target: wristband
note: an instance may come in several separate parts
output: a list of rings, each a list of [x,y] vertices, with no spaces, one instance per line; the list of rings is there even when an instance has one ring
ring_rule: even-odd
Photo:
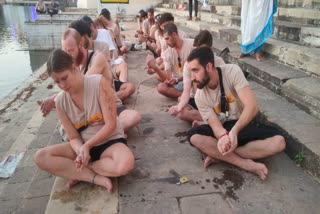
[[[228,135],[230,133],[228,131],[223,134],[219,136],[218,140],[219,140],[224,136]]]

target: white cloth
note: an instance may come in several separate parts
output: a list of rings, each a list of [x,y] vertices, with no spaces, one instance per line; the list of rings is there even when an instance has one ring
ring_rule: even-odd
[[[105,42],[108,44],[109,48],[110,51],[115,50],[115,46],[113,42],[112,38],[109,31],[105,29],[98,29],[97,32],[98,30],[96,41],[100,41]]]
[[[273,15],[277,9],[277,0],[242,0],[241,15],[241,31],[242,39],[241,48],[241,52],[245,54],[249,53],[255,50],[261,46],[272,34],[273,28]]]

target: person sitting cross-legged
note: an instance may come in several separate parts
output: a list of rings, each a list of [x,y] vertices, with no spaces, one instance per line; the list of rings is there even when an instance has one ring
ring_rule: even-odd
[[[164,26],[163,35],[165,39],[168,47],[164,54],[164,71],[160,69],[156,63],[155,59],[150,58],[150,56],[147,57],[147,63],[148,67],[152,69],[157,73],[159,77],[162,82],[158,84],[157,89],[159,93],[165,96],[173,98],[177,98],[182,95],[183,87],[183,77],[182,75],[184,63],[186,62],[187,57],[193,48],[193,39],[184,39],[179,36],[177,27],[174,23],[170,23]]]
[[[68,186],[70,187],[78,181],[83,181],[95,184],[104,187],[110,192],[112,191],[112,183],[109,177],[116,177],[128,174],[134,167],[134,155],[128,147],[124,134],[116,114],[115,94],[110,84],[102,75],[82,75],[77,66],[73,64],[72,56],[60,49],[56,49],[50,55],[47,62],[47,70],[49,75],[62,90],[55,99],[58,116],[69,138],[69,142],[52,145],[38,150],[34,156],[35,162],[39,168],[57,176],[63,177],[69,179]]]
[[[259,110],[255,97],[239,66],[232,64],[221,65],[219,69],[214,67],[214,55],[211,49],[207,47],[201,47],[193,50],[188,57],[187,61],[191,72],[191,80],[196,84],[198,89],[195,96],[195,102],[203,119],[207,124],[202,125],[192,128],[188,133],[188,139],[192,145],[208,156],[204,162],[205,167],[218,160],[232,164],[250,172],[257,174],[262,180],[266,179],[268,172],[268,168],[264,165],[253,160],[267,157],[283,151],[285,147],[285,140],[276,129],[253,121]]]

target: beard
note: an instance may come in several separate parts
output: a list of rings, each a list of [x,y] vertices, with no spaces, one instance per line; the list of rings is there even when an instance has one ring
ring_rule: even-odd
[[[209,83],[210,79],[210,77],[207,71],[207,69],[205,69],[205,75],[203,79],[201,80],[203,81],[199,81],[195,80],[192,82],[197,83],[197,87],[198,89],[202,89]]]
[[[79,66],[84,56],[84,55],[80,49],[79,48],[78,54],[76,58],[74,63],[78,66]]]

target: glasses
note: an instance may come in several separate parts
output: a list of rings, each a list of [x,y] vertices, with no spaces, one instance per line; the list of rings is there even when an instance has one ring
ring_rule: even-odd
[[[182,67],[181,60],[181,59],[178,55],[177,61],[178,59],[178,65],[180,69]]]

